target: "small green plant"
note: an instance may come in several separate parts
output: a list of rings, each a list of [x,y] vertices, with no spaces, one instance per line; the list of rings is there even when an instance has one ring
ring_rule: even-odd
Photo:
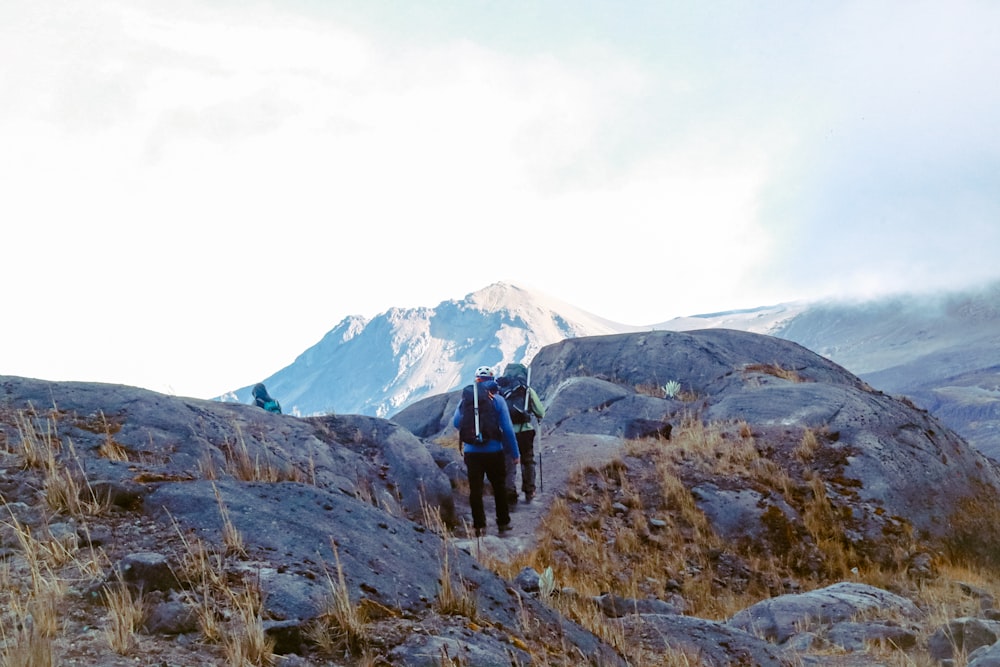
[[[681,389],[681,383],[675,380],[671,380],[665,384],[662,388],[665,398],[675,398],[679,393]]]
[[[545,570],[538,576],[539,590],[542,598],[548,600],[554,592],[555,586],[555,581],[553,569],[551,566],[547,566]]]

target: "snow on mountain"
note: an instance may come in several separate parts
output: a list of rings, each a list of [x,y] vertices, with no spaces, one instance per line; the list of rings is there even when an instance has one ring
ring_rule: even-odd
[[[687,331],[710,328],[726,328],[770,335],[807,310],[809,305],[797,302],[777,305],[707,314],[678,317],[655,326],[651,328],[674,331]]]
[[[393,308],[369,320],[349,316],[286,367],[263,380],[271,394],[279,400],[287,413],[306,415],[335,412],[387,416],[416,400],[455,389],[470,381],[477,366],[490,365],[499,373],[510,362],[528,363],[541,347],[567,338],[635,331],[639,328],[615,323],[531,290],[501,281],[466,296],[463,300],[448,300],[433,308]],[[249,385],[218,398],[221,400],[251,402]]]
[[[651,326],[638,327],[613,322],[515,284],[499,282],[457,300],[445,301],[433,308],[391,309],[371,319],[353,316],[346,318],[288,366],[263,380],[272,394],[293,414],[354,413],[385,417],[422,398],[451,391],[470,381],[476,367],[489,364],[499,373],[509,362],[529,363],[540,348],[567,338],[629,332],[653,328],[678,331],[726,327],[789,339],[835,361],[882,391],[914,398],[985,453],[1000,459],[1000,366],[995,357],[1000,344],[1000,284],[948,294],[895,296],[862,303],[835,302],[793,303],[676,318]],[[250,386],[218,398],[250,403]]]
[[[932,412],[982,452],[1000,461],[1000,361],[996,355],[1000,345],[1000,282],[978,288],[943,293],[898,295],[862,302],[828,301],[700,316],[668,321],[657,328],[685,330],[720,326],[764,333],[797,343],[838,363],[877,389],[895,395],[905,395],[921,407]]]

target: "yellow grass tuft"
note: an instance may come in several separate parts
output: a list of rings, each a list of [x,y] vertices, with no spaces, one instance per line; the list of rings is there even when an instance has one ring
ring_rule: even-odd
[[[330,589],[326,610],[313,622],[308,633],[313,642],[327,655],[331,655],[342,648],[355,655],[363,654],[370,642],[368,622],[365,608],[352,604],[339,555],[339,551],[335,541],[330,539],[335,559],[336,581],[328,571],[327,576]]]
[[[121,655],[126,656],[134,653],[138,645],[138,639],[136,635],[144,619],[145,611],[140,595],[133,593],[128,586],[122,584],[105,587],[102,591],[109,613],[107,626],[105,632],[109,644],[112,650]]]

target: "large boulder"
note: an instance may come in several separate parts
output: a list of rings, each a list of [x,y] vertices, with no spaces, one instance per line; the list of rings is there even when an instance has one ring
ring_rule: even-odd
[[[111,384],[76,382],[51,382],[0,375],[0,411],[10,415],[17,411],[32,414],[40,429],[52,422],[61,441],[72,444],[93,487],[125,504],[139,504],[158,482],[211,477],[272,481],[307,481],[317,487],[372,499],[410,517],[421,517],[424,503],[439,508],[446,522],[456,521],[450,483],[422,442],[407,430],[381,419],[352,415],[301,419],[293,416],[273,414],[253,406],[169,396],[138,388]],[[0,429],[8,439],[17,435],[10,419],[0,421]]]
[[[916,619],[922,616],[922,612],[909,600],[893,593],[868,585],[851,582],[841,582],[825,588],[797,594],[787,594],[764,600],[734,615],[726,624],[730,626],[780,644],[797,634],[861,617],[874,611],[902,618]]]

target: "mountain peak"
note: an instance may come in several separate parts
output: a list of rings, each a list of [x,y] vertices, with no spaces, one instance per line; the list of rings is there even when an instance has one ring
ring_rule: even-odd
[[[272,395],[279,397],[285,409],[304,416],[332,412],[361,414],[384,417],[421,398],[450,391],[469,381],[476,367],[488,364],[499,372],[510,362],[527,363],[542,347],[570,338],[633,331],[637,328],[614,323],[514,283],[499,281],[466,295],[465,299],[445,301],[433,308],[392,308],[369,320],[358,319],[343,322],[289,365],[264,381]],[[249,402],[250,386],[228,394],[224,399]]]
[[[519,310],[534,299],[534,295],[529,291],[515,284],[500,281],[466,295],[465,302],[487,312],[496,312],[502,310]]]

